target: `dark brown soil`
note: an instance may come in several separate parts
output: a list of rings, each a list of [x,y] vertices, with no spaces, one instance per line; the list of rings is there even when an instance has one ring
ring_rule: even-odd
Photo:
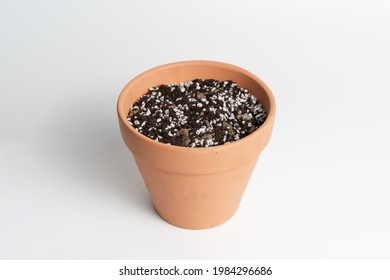
[[[128,120],[136,130],[153,140],[168,144],[189,147],[206,147],[226,144],[241,139],[256,130],[266,120],[267,116],[265,111],[254,96],[245,89],[241,88],[232,81],[225,81],[196,79],[191,81],[181,83],[177,85],[162,85],[152,88],[131,106],[128,116]]]

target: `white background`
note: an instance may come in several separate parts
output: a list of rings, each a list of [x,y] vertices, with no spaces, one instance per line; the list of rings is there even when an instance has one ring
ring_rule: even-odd
[[[387,1],[280,1],[16,1],[0,1],[0,259],[282,259],[390,259],[390,161],[390,7]],[[217,60],[238,65],[256,74],[268,84],[277,99],[277,116],[271,141],[262,154],[237,213],[230,221],[216,228],[198,231],[180,229],[165,223],[155,212],[131,155],[122,141],[117,123],[116,100],[123,86],[137,74],[160,64],[191,59]]]

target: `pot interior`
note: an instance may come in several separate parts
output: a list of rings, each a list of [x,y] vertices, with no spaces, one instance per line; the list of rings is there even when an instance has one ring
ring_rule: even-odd
[[[143,73],[132,80],[126,87],[122,101],[122,112],[127,115],[130,107],[136,100],[148,91],[148,88],[158,86],[162,84],[175,84],[192,80],[197,78],[204,79],[231,80],[237,83],[240,87],[248,89],[258,100],[266,111],[268,114],[270,109],[271,103],[266,91],[260,83],[262,83],[258,78],[242,69],[228,64],[208,62],[187,62],[185,63],[174,63],[158,67]]]

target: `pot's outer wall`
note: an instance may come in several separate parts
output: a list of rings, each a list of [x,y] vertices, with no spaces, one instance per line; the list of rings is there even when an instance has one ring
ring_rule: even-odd
[[[145,182],[147,186],[156,209],[161,216],[169,222],[175,225],[186,228],[206,228],[215,226],[227,220],[235,213],[258,157],[270,139],[275,117],[275,102],[272,94],[268,87],[257,77],[244,69],[228,64],[209,61],[188,61],[169,64],[157,67],[143,73],[136,77],[125,86],[118,100],[118,115],[121,132],[125,143],[132,152]],[[139,97],[147,92],[148,88],[163,84],[175,84],[197,78],[224,80],[232,80],[242,87],[247,89],[256,96],[268,114],[267,120],[260,128],[245,138],[225,145],[203,148],[192,148],[173,146],[157,142],[136,131],[127,120],[127,115],[130,107]]]

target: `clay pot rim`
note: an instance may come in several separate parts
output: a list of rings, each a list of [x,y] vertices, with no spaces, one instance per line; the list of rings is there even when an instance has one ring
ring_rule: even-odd
[[[274,97],[271,91],[263,81],[255,75],[248,71],[240,67],[230,64],[222,62],[206,60],[190,60],[188,61],[180,61],[161,65],[150,69],[141,73],[128,82],[121,92],[117,102],[117,111],[121,121],[132,133],[135,136],[140,140],[148,142],[150,144],[162,149],[173,150],[177,150],[200,153],[213,151],[214,152],[222,152],[227,149],[230,149],[236,146],[241,145],[249,141],[264,130],[266,126],[272,125],[275,114],[276,106]],[[264,90],[270,102],[270,107],[266,121],[257,129],[252,133],[241,139],[227,144],[208,147],[186,147],[167,144],[155,141],[139,132],[131,125],[127,119],[128,112],[124,111],[123,104],[129,88],[140,80],[154,73],[165,69],[174,68],[180,66],[189,66],[192,65],[211,66],[221,68],[242,74],[247,76],[260,85]]]

